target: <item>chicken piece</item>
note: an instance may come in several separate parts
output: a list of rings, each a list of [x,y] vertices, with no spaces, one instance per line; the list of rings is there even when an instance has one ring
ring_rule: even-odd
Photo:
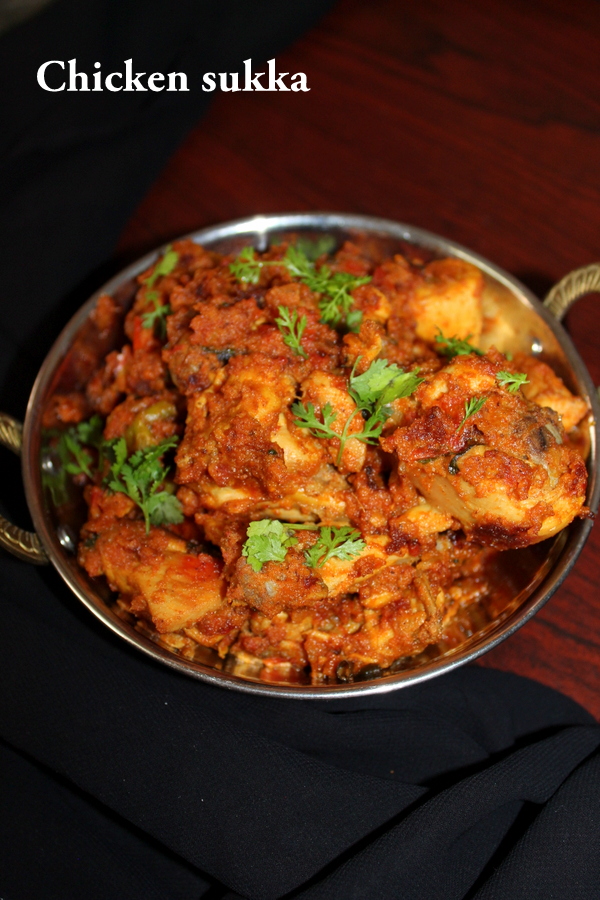
[[[255,572],[243,556],[239,558],[234,570],[227,593],[228,600],[235,605],[249,606],[267,616],[272,617],[285,610],[312,606],[328,597],[327,587],[317,571],[309,568],[306,564],[302,552],[294,546],[287,553],[284,563],[268,562],[264,564],[259,572]]]
[[[357,556],[350,560],[344,560],[334,557],[328,560],[318,571],[326,586],[330,597],[339,596],[357,591],[360,585],[370,580],[374,573],[386,567],[404,564],[411,565],[417,561],[418,557],[409,555],[407,548],[402,548],[396,552],[392,553],[387,552],[390,542],[388,535],[369,535],[364,538],[366,546],[364,550]]]
[[[412,299],[412,311],[416,321],[416,335],[432,345],[440,331],[447,337],[469,338],[476,343],[481,333],[483,321],[481,299],[484,283],[482,272],[469,262],[454,258],[447,258],[429,263],[423,270],[423,281],[416,286]]]
[[[187,545],[185,541],[162,529],[153,527],[147,535],[142,521],[121,520],[98,534],[91,552],[82,547],[79,560],[92,575],[104,574],[111,588],[130,600],[130,610],[137,615],[150,620],[159,633],[177,631],[193,624],[208,613],[224,606],[225,583],[221,574],[223,566],[222,562],[205,553],[193,554],[186,552]]]
[[[357,287],[352,291],[353,303],[353,307],[362,313],[362,321],[373,321],[378,323],[384,325],[390,316],[391,312],[391,303],[384,293],[371,283]]]
[[[232,499],[231,491],[235,491],[234,497],[258,500],[271,496],[280,497],[296,482],[300,483],[319,469],[322,459],[319,453],[295,453],[293,471],[286,468],[284,450],[273,439],[281,433],[280,414],[285,414],[296,393],[296,381],[281,362],[259,354],[232,358],[209,389],[190,398],[185,435],[177,455],[177,482],[194,486],[200,495],[206,493],[206,503],[214,508],[215,501],[224,502],[215,495],[215,489],[224,489],[227,500]]]
[[[500,385],[496,377],[502,366],[500,354],[486,357],[460,356],[421,385],[415,395],[418,406],[416,418],[411,424],[397,429],[390,437],[382,440],[383,449],[397,452],[400,471],[407,476],[432,506],[454,517],[473,540],[501,549],[526,546],[551,537],[582,513],[586,495],[587,473],[582,458],[563,441],[564,432],[556,414],[550,409],[542,408]],[[467,403],[479,400],[474,412],[466,418]]]
[[[355,333],[350,332],[344,336],[343,340],[346,356],[346,365],[351,368],[356,364],[358,375],[368,369],[370,365],[383,351],[385,332],[381,325],[371,319],[363,319],[359,332]]]
[[[524,397],[542,407],[548,407],[556,412],[560,417],[564,428],[567,433],[580,422],[588,411],[588,406],[583,399],[572,394],[562,381],[546,363],[534,357],[524,353],[516,353],[512,362],[511,371],[526,373],[529,381],[521,387]]]
[[[372,678],[398,659],[416,654],[441,637],[443,616],[446,598],[442,590],[433,591],[425,573],[416,571],[411,567],[396,567],[384,569],[367,586],[367,591],[361,593],[362,620],[359,628],[347,629],[333,626],[334,622],[315,623],[304,642],[306,654],[311,666],[312,683],[351,679],[358,673],[373,667]],[[372,584],[374,589],[371,595],[367,592]]]
[[[430,538],[435,539],[437,535],[455,527],[455,520],[449,512],[443,509],[436,508],[422,498],[419,498],[419,503],[400,515],[390,519],[389,526],[394,547],[402,546],[405,542],[407,546],[420,546]]]
[[[333,465],[324,463],[318,471],[297,490],[288,494],[276,501],[271,500],[257,503],[254,508],[257,515],[292,522],[306,522],[325,521],[336,526],[349,524],[346,503],[347,482]]]
[[[418,557],[410,556],[405,547],[396,553],[386,553],[390,538],[382,535],[366,537],[366,547],[359,555],[347,561],[336,557],[330,559],[322,566],[313,568],[307,565],[303,552],[315,543],[317,536],[314,532],[297,532],[298,545],[289,549],[283,563],[268,562],[264,564],[259,572],[255,572],[244,557],[240,557],[235,567],[227,597],[233,602],[249,606],[271,616],[285,609],[300,607],[310,607],[325,600],[331,601],[348,593],[357,591],[360,585],[372,578],[375,572],[385,567],[405,564],[410,565],[418,561]]]
[[[362,431],[364,422],[362,416],[358,414],[356,404],[348,392],[345,378],[322,372],[314,372],[302,382],[302,398],[305,406],[311,403],[319,416],[327,403],[337,415],[330,428],[338,434],[342,434],[349,420],[351,421],[346,433],[350,436]],[[364,464],[366,456],[366,444],[351,438],[347,440],[338,465],[340,442],[333,438],[326,441],[331,461],[344,472],[358,472]]]
[[[89,405],[83,393],[74,391],[73,392],[53,394],[45,406],[43,414],[43,427],[48,429],[67,424],[79,423],[89,415]]]

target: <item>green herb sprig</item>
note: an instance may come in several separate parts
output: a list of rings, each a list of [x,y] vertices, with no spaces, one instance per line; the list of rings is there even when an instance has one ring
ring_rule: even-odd
[[[322,294],[319,303],[322,322],[335,328],[344,323],[351,330],[358,330],[362,317],[360,310],[352,310],[352,297],[350,292],[359,286],[372,281],[370,276],[357,277],[345,272],[334,272],[327,266],[316,267],[315,262],[309,258],[302,247],[289,245],[282,260],[259,260],[253,247],[244,247],[234,262],[230,264],[229,269],[236,279],[251,284],[257,284],[263,268],[271,266],[282,266],[286,268],[290,276],[299,280],[316,293]]]
[[[483,356],[484,352],[469,343],[469,338],[473,335],[468,335],[466,339],[460,339],[456,336],[452,337],[445,337],[441,331],[435,337],[435,341],[440,345],[439,352],[445,356],[452,358],[456,356],[463,355],[475,354],[479,356]]]
[[[261,571],[263,564],[270,561],[280,563],[284,561],[289,548],[298,543],[297,538],[294,537],[289,525],[273,519],[263,519],[249,523],[247,531],[247,538],[242,549],[242,554],[255,572]]]
[[[362,553],[366,546],[359,532],[349,526],[334,527],[305,524],[284,523],[278,520],[263,519],[250,523],[247,530],[247,538],[242,548],[242,554],[255,572],[260,572],[266,562],[283,563],[289,548],[297,544],[298,540],[294,535],[294,530],[319,530],[319,537],[312,547],[304,552],[304,559],[310,568],[320,568],[330,559],[335,557],[345,560],[353,559]]]
[[[128,457],[127,443],[123,437],[113,441],[110,445],[114,459],[104,483],[111,491],[125,493],[142,510],[147,534],[151,525],[174,524],[183,522],[183,514],[180,502],[171,492],[162,487],[170,467],[165,466],[161,458],[166,451],[175,447],[178,441],[176,435],[163,440],[160,444],[138,450]]]
[[[166,316],[170,314],[171,309],[169,304],[161,304],[159,291],[148,290],[145,298],[154,304],[154,309],[142,314],[142,327],[150,329],[157,327],[158,334],[164,338],[166,334]],[[158,278],[168,275],[173,271],[179,259],[179,254],[169,246],[161,260],[157,264],[151,274],[143,281],[147,288],[153,288]]]
[[[474,397],[465,402],[465,414],[460,424],[457,429],[458,432],[470,417],[479,412],[487,401],[487,397]]]
[[[67,473],[73,475],[85,474],[91,480],[94,475],[94,460],[89,448],[96,448],[98,452],[97,469],[102,465],[104,443],[103,438],[103,422],[99,415],[94,415],[87,421],[78,423],[61,432],[52,428],[44,433],[48,441],[44,448],[57,456],[60,465],[42,466],[42,480],[44,487],[50,491],[54,505],[59,506],[67,502],[68,498],[67,483]]]
[[[506,371],[500,371],[496,377],[498,382],[503,386],[511,393],[515,393],[525,384],[530,383],[525,373],[513,373]]]
[[[357,376],[354,373],[360,357],[356,361],[350,377],[349,392],[359,408],[375,411],[380,410],[386,418],[391,414],[390,405],[393,401],[410,396],[425,379],[418,377],[419,369],[407,372],[384,359],[375,359],[365,372]]]
[[[349,392],[356,405],[356,409],[345,422],[342,430],[339,434],[330,427],[338,415],[328,402],[321,411],[322,422],[318,419],[312,402],[306,406],[298,401],[292,405],[292,411],[296,416],[294,422],[298,427],[309,429],[316,437],[328,439],[336,438],[341,442],[335,464],[340,464],[347,441],[353,439],[368,444],[374,444],[381,435],[384,423],[391,413],[391,404],[394,400],[410,396],[424,380],[418,377],[419,368],[406,373],[395,364],[390,364],[384,359],[375,360],[363,374],[355,377],[354,372],[361,357],[356,362],[349,379]],[[363,414],[363,425],[360,431],[349,434],[349,427],[358,413]]]
[[[60,434],[56,450],[66,472],[73,475],[84,474],[91,479],[93,475],[92,467],[94,459],[86,447],[94,447],[99,450],[103,444],[103,422],[99,415],[94,415],[90,420],[78,423]]]
[[[283,336],[283,340],[286,345],[292,349],[295,354],[308,359],[308,354],[302,346],[301,341],[307,322],[306,316],[298,317],[298,313],[294,310],[290,315],[290,310],[284,306],[278,306],[279,317],[275,321],[279,329]]]
[[[336,527],[322,527],[317,542],[304,554],[308,565],[312,568],[321,568],[332,558],[336,557],[342,560],[350,560],[360,555],[366,547],[359,531],[348,526]]]

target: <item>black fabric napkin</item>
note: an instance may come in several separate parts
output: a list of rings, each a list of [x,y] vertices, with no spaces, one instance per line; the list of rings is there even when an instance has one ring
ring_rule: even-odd
[[[600,896],[600,858],[597,835],[600,792],[600,728],[583,709],[559,694],[516,676],[470,667],[417,687],[369,699],[325,703],[259,698],[206,686],[146,659],[96,622],[51,569],[35,569],[5,556],[0,557],[1,630],[0,896],[5,900],[87,900],[224,898],[353,900],[591,898]],[[0,95],[2,178],[0,189],[0,371],[2,407],[20,416],[35,373],[56,332],[85,295],[84,276],[94,289],[123,223],[171,151],[203,110],[207,94],[131,96],[108,107],[106,95],[90,107],[77,95],[45,95],[33,81],[37,65],[48,58],[102,61],[104,69],[132,55],[140,69],[187,71],[191,80],[204,70],[230,71],[245,57],[269,58],[329,5],[315,0],[290,7],[268,0],[165,4],[152,0],[59,0],[42,14],[0,39],[0,79],[9,88]],[[13,518],[24,517],[17,486],[9,497],[5,480],[1,492]],[[20,483],[17,469],[9,470],[9,482]]]

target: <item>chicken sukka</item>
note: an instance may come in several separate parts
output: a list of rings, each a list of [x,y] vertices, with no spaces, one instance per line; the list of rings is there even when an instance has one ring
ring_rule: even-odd
[[[311,248],[291,241],[257,255],[250,247],[226,257],[181,240],[139,278],[139,290],[125,320],[126,344],[108,355],[87,380],[85,390],[53,397],[45,415],[68,473],[83,485],[89,513],[81,534],[79,561],[91,577],[105,577],[123,614],[163,645],[191,659],[208,647],[228,672],[274,682],[323,684],[363,678],[398,665],[433,644],[451,641],[453,621],[489,591],[487,563],[500,550],[523,547],[553,536],[576,517],[585,515],[587,473],[575,433],[589,411],[544,361],[520,353],[509,359],[493,347],[485,355],[476,347],[483,328],[483,273],[458,259],[371,258],[366,245],[346,243],[332,256],[311,257]],[[110,297],[102,297],[96,315],[117,315]]]

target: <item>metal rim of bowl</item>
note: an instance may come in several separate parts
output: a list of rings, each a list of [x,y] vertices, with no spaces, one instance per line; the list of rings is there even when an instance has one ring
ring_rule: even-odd
[[[588,537],[592,524],[589,519],[579,520],[568,528],[565,540],[555,547],[556,558],[524,601],[506,615],[504,621],[493,623],[455,649],[412,670],[408,669],[375,680],[339,685],[278,685],[240,677],[180,657],[150,640],[123,621],[91,589],[82,572],[73,571],[44,510],[39,462],[39,402],[79,328],[88,316],[102,293],[112,294],[122,285],[146,269],[166,245],[162,246],[131,264],[107,282],[76,312],[55,341],[38,374],[30,395],[24,424],[22,464],[25,493],[35,529],[51,562],[71,589],[90,611],[116,634],[155,660],[207,683],[252,694],[301,699],[336,699],[383,693],[423,682],[472,661],[511,635],[534,615],[558,588],[571,570]],[[248,235],[261,250],[267,246],[269,235],[274,232],[297,229],[356,231],[402,240],[444,255],[454,256],[472,263],[505,286],[543,320],[553,332],[592,408],[593,424],[590,428],[591,449],[588,505],[595,513],[600,495],[600,481],[597,476],[597,452],[600,436],[600,407],[595,387],[573,343],[557,320],[528,289],[515,278],[486,259],[455,242],[414,226],[376,217],[338,213],[303,213],[268,214],[243,218],[194,231],[181,237],[209,246],[220,241]]]

